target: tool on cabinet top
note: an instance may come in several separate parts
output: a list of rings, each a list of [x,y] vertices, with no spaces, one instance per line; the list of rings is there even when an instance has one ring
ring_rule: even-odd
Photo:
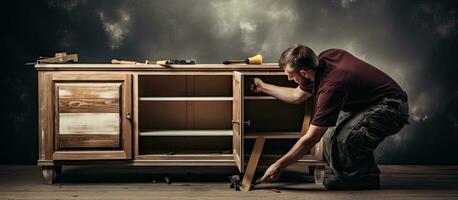
[[[110,62],[113,64],[155,64],[162,65],[181,64],[196,64],[196,61],[194,60],[174,59],[166,60],[159,60],[155,62],[152,62],[146,59],[144,63],[136,62],[137,61],[120,60],[114,59]]]
[[[48,64],[61,63],[74,62],[78,62],[78,54],[67,54],[66,52],[63,52],[59,53],[55,53],[55,56],[53,57],[40,57],[37,61],[38,64]]]
[[[258,54],[257,55],[250,57],[246,59],[232,60],[227,60],[223,61],[223,64],[262,64],[263,60],[262,55]]]

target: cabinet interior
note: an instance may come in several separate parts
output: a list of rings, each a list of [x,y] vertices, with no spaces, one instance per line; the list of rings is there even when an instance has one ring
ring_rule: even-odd
[[[245,133],[256,132],[300,132],[305,112],[305,103],[295,104],[286,103],[267,95],[263,93],[254,93],[250,90],[249,85],[255,77],[259,78],[266,83],[273,84],[278,86],[294,88],[298,85],[293,81],[289,81],[286,75],[247,75],[243,78],[245,83],[244,90],[244,121],[250,123],[245,123]]]
[[[139,154],[143,155],[152,154],[162,154],[166,155],[185,154],[232,154],[232,75],[140,75],[138,79],[139,101],[138,107],[139,113]]]
[[[232,142],[233,92],[232,88],[233,80],[231,75],[139,75],[138,80],[139,100],[138,104],[139,120],[139,154],[163,154],[167,155],[182,154],[232,154]],[[294,88],[298,86],[293,81],[289,81],[285,75],[244,75],[244,132],[245,136],[253,136],[268,133],[280,135],[278,139],[267,141],[264,154],[281,155],[287,152],[297,140],[300,134],[305,113],[305,103],[297,105],[283,102],[265,94],[251,92],[250,85],[255,77],[261,78],[265,83]],[[252,143],[250,139],[246,138],[245,149],[245,154],[250,155]]]

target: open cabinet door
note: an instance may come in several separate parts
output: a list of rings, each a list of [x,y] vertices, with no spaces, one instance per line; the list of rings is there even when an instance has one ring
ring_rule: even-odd
[[[243,112],[244,98],[243,100],[244,90],[243,92],[244,85],[243,80],[244,80],[242,72],[237,72],[235,71],[233,75],[233,118],[232,122],[233,134],[233,156],[238,168],[240,172],[244,172],[244,168],[243,139],[244,141],[243,132]]]

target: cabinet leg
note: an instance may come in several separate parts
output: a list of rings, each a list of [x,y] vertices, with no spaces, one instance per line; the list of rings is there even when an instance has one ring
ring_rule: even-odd
[[[314,169],[314,175],[315,183],[318,184],[323,184],[325,175],[325,166],[315,166]]]
[[[56,166],[44,166],[43,169],[43,176],[47,184],[53,184],[55,181],[57,177]]]
[[[240,189],[245,192],[250,190],[251,186],[252,180],[254,176],[263,147],[265,142],[265,138],[263,137],[257,137],[251,154],[250,157],[247,167],[245,171]]]

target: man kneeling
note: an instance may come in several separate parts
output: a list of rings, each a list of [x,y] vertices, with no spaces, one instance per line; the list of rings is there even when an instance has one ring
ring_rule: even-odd
[[[404,125],[408,123],[408,112],[407,95],[393,79],[375,67],[357,58],[348,52],[338,49],[332,49],[324,51],[317,56],[311,48],[301,45],[294,45],[283,52],[279,60],[279,64],[287,75],[289,80],[293,80],[300,85],[296,88],[281,87],[265,83],[260,78],[255,78],[251,88],[254,92],[263,92],[285,102],[298,104],[311,97],[315,98],[316,105],[311,124],[306,134],[298,140],[289,152],[269,167],[261,179],[262,183],[278,180],[282,170],[302,157],[323,137],[324,147],[324,158],[328,162],[336,177],[332,179],[325,179],[324,186],[329,190],[356,189],[380,189],[379,170],[374,159],[373,153],[375,149],[384,138],[399,132]]]

